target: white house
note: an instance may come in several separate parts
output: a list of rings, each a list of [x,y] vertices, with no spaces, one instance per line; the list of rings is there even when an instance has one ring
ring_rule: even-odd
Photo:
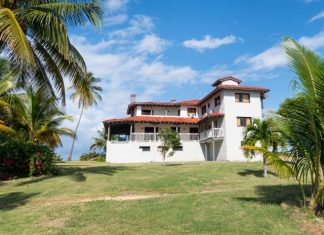
[[[175,130],[178,134],[180,138],[182,146],[176,149],[173,157],[166,159],[169,161],[244,161],[245,159],[240,148],[243,127],[251,123],[254,118],[262,118],[262,102],[269,89],[251,86],[242,86],[240,80],[231,76],[218,79],[211,85],[215,88],[201,100],[194,100],[178,102],[174,101],[168,102],[136,102],[133,100],[129,105],[127,111],[128,117],[109,119],[103,122],[108,134],[106,161],[113,163],[125,163],[158,162],[162,161],[162,156],[159,150],[161,143],[158,135],[160,130],[168,127]]]

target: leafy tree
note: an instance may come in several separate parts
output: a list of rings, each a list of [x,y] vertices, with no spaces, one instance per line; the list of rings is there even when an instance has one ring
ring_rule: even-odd
[[[174,151],[173,149],[180,146],[181,145],[180,140],[176,132],[173,130],[169,128],[164,128],[166,129],[162,129],[160,135],[159,133],[159,138],[160,136],[162,142],[161,149],[162,156],[163,160],[163,164],[165,167],[165,160],[166,156],[171,157],[174,155]]]
[[[277,151],[278,145],[282,143],[281,137],[277,131],[275,131],[274,125],[272,119],[262,120],[258,119],[254,119],[252,124],[245,127],[243,131],[243,139],[241,144],[244,153],[247,157],[251,156],[255,156],[255,152],[247,147],[250,146],[258,146],[264,149],[272,149],[272,151]],[[265,178],[267,175],[267,163],[266,158],[267,157],[263,156],[263,167],[264,172],[263,174]]]
[[[27,141],[38,144],[46,144],[52,149],[58,146],[62,146],[62,142],[60,138],[63,135],[74,137],[74,132],[68,128],[60,127],[63,122],[72,120],[72,116],[66,116],[62,110],[58,108],[57,103],[58,103],[57,98],[44,96],[43,92],[38,90],[34,91],[31,87],[27,89],[25,94],[19,94],[20,104],[12,107],[13,116],[3,125],[0,125],[0,132],[9,134],[17,139],[24,141]]]
[[[59,92],[63,102],[65,101],[65,90],[63,77],[68,77],[74,86],[78,85],[83,79],[86,72],[86,66],[82,57],[69,40],[67,26],[83,27],[88,22],[95,26],[99,26],[102,13],[99,5],[99,1],[94,0],[0,0],[0,53],[6,56],[13,65],[13,70],[18,79],[17,84],[20,86],[26,87],[28,83],[32,84],[45,94],[53,96]]]
[[[100,81],[100,79],[94,77],[93,73],[89,72],[86,77],[78,86],[74,87],[75,91],[72,93],[71,97],[73,101],[78,101],[78,107],[81,108],[81,112],[76,126],[75,132],[76,134],[83,114],[84,109],[86,109],[91,106],[97,104],[98,100],[102,99],[100,93],[103,89],[101,87],[97,85]],[[68,160],[72,160],[72,157],[76,136],[73,139],[73,140]]]
[[[101,129],[103,130],[97,130],[98,136],[99,137],[94,138],[95,143],[91,145],[90,150],[98,150],[96,149],[103,150],[105,152],[106,152],[107,142],[108,136],[105,130],[105,128]]]

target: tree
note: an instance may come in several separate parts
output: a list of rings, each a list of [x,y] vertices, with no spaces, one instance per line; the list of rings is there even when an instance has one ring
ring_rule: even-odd
[[[245,127],[243,131],[243,139],[241,144],[243,151],[246,156],[254,156],[255,152],[246,146],[258,146],[264,149],[272,149],[272,151],[277,151],[278,145],[282,142],[279,133],[274,129],[274,125],[272,119],[262,120],[258,119],[254,119],[252,124]],[[265,178],[267,175],[267,163],[266,158],[267,157],[263,156],[263,167],[264,172],[263,174]]]
[[[76,134],[83,114],[84,109],[86,109],[91,106],[97,104],[97,101],[102,99],[100,93],[102,90],[102,88],[96,84],[100,82],[100,79],[94,77],[93,73],[89,72],[86,77],[78,86],[74,87],[75,91],[72,93],[71,97],[73,101],[78,101],[78,107],[81,108],[81,112],[76,126],[75,132]],[[68,159],[69,161],[72,160],[72,157],[76,136],[73,139],[71,148],[70,153]]]
[[[68,36],[67,26],[74,26],[79,27],[84,25],[89,22],[95,26],[99,26],[102,13],[98,0],[70,0],[66,1],[60,0],[0,0],[0,53],[6,56],[13,65],[13,70],[17,79],[17,84],[22,87],[26,87],[31,83],[45,94],[53,96],[58,92],[64,104],[65,98],[65,90],[63,77],[68,77],[74,86],[78,85],[84,77],[86,73],[86,66],[82,57],[76,49],[71,43]]]
[[[24,94],[19,94],[20,104],[12,107],[13,116],[10,119],[6,120],[5,125],[0,125],[0,132],[7,134],[9,134],[17,139],[24,141],[27,141],[38,144],[45,144],[54,149],[55,147],[62,146],[61,136],[64,135],[72,137],[74,136],[74,132],[68,128],[60,127],[64,121],[72,121],[72,116],[66,116],[64,112],[58,108],[58,102],[57,98],[44,96],[43,92],[38,90],[34,91],[30,86]]]
[[[94,138],[95,143],[91,145],[90,150],[97,150],[97,149],[101,150],[106,151],[107,143],[108,136],[105,130],[105,128],[102,129],[104,130],[97,130],[98,136],[99,137]]]
[[[299,44],[291,38],[285,38],[283,45],[290,62],[290,66],[297,76],[294,82],[294,88],[296,95],[292,98],[288,99],[281,104],[277,114],[276,124],[282,135],[288,147],[280,149],[278,153],[273,153],[263,148],[254,148],[253,150],[261,153],[269,159],[279,173],[288,177],[294,177],[299,184],[303,195],[304,202],[304,206],[307,207],[317,215],[323,213],[323,193],[324,185],[323,181],[324,153],[324,61],[320,56]],[[308,200],[304,189],[305,185],[311,183],[311,194]]]
[[[162,142],[161,149],[162,156],[163,160],[163,164],[165,167],[165,160],[166,156],[171,157],[174,155],[174,148],[178,147],[181,145],[180,140],[176,132],[173,130],[169,128],[164,128],[166,129],[162,129],[160,135],[159,133],[159,138],[160,136]]]

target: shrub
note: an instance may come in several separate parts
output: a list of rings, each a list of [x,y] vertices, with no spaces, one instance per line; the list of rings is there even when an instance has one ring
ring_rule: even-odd
[[[93,160],[94,161],[105,162],[106,158],[105,160],[105,154],[103,153],[89,152],[91,153],[86,153],[81,155],[80,158],[81,161],[89,161]]]
[[[32,143],[28,143],[12,139],[0,134],[0,180],[6,180],[19,177],[36,176],[44,174],[55,174],[57,171],[55,163],[55,153],[46,146],[40,145],[36,145]]]

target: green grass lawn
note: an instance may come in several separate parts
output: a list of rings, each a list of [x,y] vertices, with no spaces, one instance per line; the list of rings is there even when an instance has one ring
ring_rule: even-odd
[[[4,182],[0,182],[0,234],[158,234],[305,234],[305,226],[296,217],[296,213],[303,214],[295,208],[299,206],[299,188],[294,182],[281,179],[270,172],[269,177],[262,178],[262,163],[196,163],[174,164],[163,167],[157,164],[115,165],[109,165],[105,163],[87,162],[60,163],[60,175],[52,177],[28,178]],[[139,200],[96,200],[105,196],[135,198],[139,195],[152,195],[156,197]],[[303,223],[312,223],[313,219],[303,216]]]

